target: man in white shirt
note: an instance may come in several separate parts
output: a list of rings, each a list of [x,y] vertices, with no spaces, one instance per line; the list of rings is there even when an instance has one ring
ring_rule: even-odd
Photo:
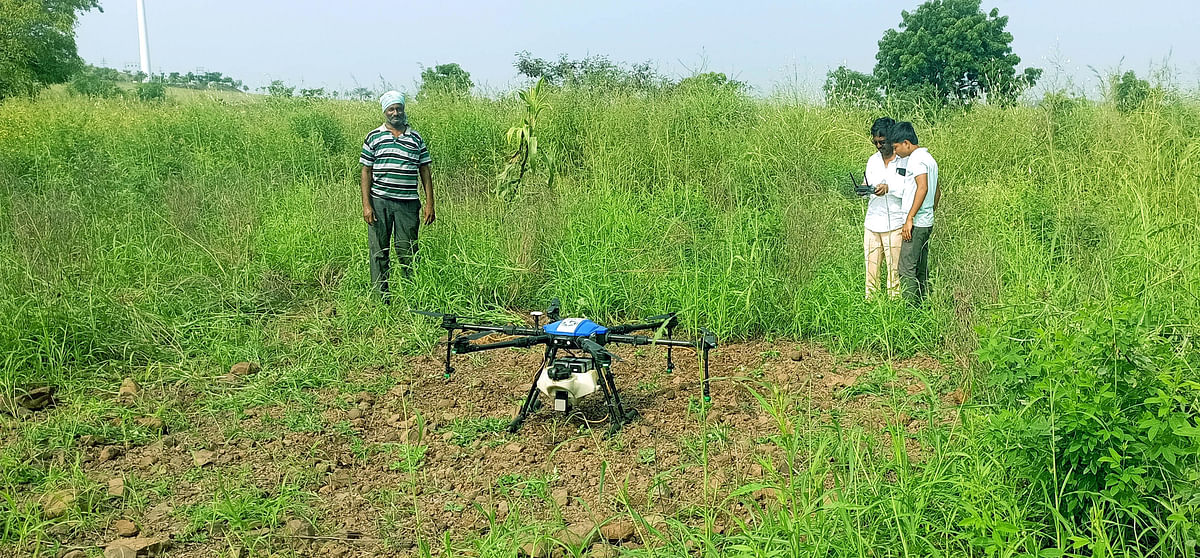
[[[919,304],[928,293],[928,248],[934,220],[934,212],[940,199],[941,192],[938,188],[938,165],[927,149],[919,147],[917,136],[911,122],[899,122],[887,134],[897,156],[901,158],[896,167],[896,172],[902,176],[902,209],[907,215],[901,230],[903,240],[899,262],[900,281],[905,298],[914,304]]]
[[[887,193],[887,182],[899,182],[895,171],[896,157],[891,143],[886,136],[887,131],[896,123],[893,119],[885,117],[874,120],[870,133],[877,151],[867,161],[864,178],[865,184],[875,187],[876,193],[870,194],[864,223],[865,295],[869,300],[879,288],[881,263],[886,271],[886,291],[889,297],[896,298],[901,293],[898,272],[899,255],[901,250],[901,229],[906,216],[901,209],[901,198],[895,194]]]

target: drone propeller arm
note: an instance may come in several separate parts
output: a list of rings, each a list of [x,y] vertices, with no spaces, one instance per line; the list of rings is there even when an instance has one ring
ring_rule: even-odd
[[[700,348],[701,343],[696,341],[691,341],[676,339],[656,339],[648,336],[634,335],[613,335],[611,334],[607,336],[607,342],[628,344],[637,346],[644,345],[659,345],[676,347]]]
[[[547,343],[551,338],[551,336],[544,334],[533,336],[523,337],[490,343],[473,345],[466,342],[458,343],[453,347],[455,354],[464,354],[488,350],[503,348],[530,347],[534,345]]]
[[[465,331],[486,332],[491,332],[505,335],[526,336],[539,336],[544,335],[544,331],[538,329],[534,329],[510,325],[499,326],[493,325],[457,323],[453,328]]]
[[[677,327],[679,321],[676,313],[671,313],[645,318],[642,322],[629,324],[625,324],[609,327],[609,333],[622,335],[637,331],[656,330],[664,327],[669,331]]]

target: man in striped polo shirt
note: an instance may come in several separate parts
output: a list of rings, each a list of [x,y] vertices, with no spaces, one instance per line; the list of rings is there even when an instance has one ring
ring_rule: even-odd
[[[431,160],[426,144],[417,132],[408,127],[403,94],[389,90],[380,99],[386,123],[367,134],[360,156],[363,217],[368,226],[371,278],[386,305],[389,301],[388,284],[390,266],[389,244],[394,245],[398,262],[405,278],[411,275],[413,257],[417,249],[418,230],[421,223],[432,224],[435,219],[433,191],[430,166]],[[418,193],[418,182],[423,186],[425,198],[424,212]]]

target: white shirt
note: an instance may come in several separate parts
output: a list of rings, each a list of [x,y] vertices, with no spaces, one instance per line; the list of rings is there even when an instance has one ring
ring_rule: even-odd
[[[889,185],[889,192],[881,196],[870,193],[864,226],[867,230],[877,233],[889,232],[901,228],[906,218],[906,213],[902,211],[902,200],[899,194],[894,193]],[[893,158],[890,164],[885,164],[880,153],[876,151],[868,160],[865,171],[866,182],[873,187],[886,183],[891,184],[901,184],[901,177],[895,173],[896,164],[899,158]]]
[[[918,148],[912,152],[910,156],[899,160],[896,167],[906,169],[902,182],[901,194],[902,202],[901,208],[906,218],[914,203],[917,186],[915,178],[923,174],[927,176],[928,189],[922,204],[913,219],[914,227],[933,227],[934,213],[933,206],[937,189],[938,175],[938,165],[926,148]]]

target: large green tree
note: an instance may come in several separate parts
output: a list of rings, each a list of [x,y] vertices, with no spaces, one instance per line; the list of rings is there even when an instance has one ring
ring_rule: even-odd
[[[425,68],[421,73],[422,82],[418,94],[419,98],[431,95],[466,95],[474,85],[468,72],[456,63],[438,64],[431,68]]]
[[[980,0],[929,0],[912,12],[903,11],[899,31],[889,28],[879,42],[874,76],[889,94],[919,92],[947,102],[960,102],[982,97],[994,102],[1011,102],[1025,89],[1032,86],[1041,75],[1041,69],[1027,68],[1018,76],[1016,69],[1021,60],[1011,49],[1012,35],[1005,30],[1008,20],[1007,16],[1000,16],[996,8],[985,14],[980,8]]]
[[[65,82],[83,66],[77,52],[75,37],[75,26],[78,14],[99,8],[99,0],[0,0],[0,99],[15,95],[30,94],[49,84]]]

